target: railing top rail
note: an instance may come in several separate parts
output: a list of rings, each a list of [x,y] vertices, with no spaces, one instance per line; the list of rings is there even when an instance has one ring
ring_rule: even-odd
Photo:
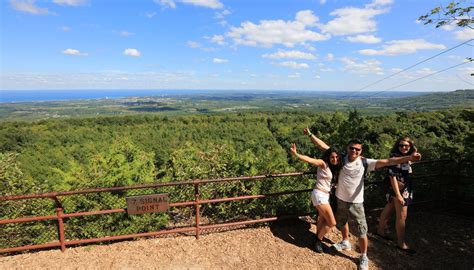
[[[67,196],[91,193],[109,192],[118,191],[149,188],[153,188],[171,186],[185,185],[204,184],[220,182],[227,182],[247,180],[258,180],[270,178],[289,177],[301,176],[305,175],[316,174],[313,172],[295,172],[291,173],[286,173],[272,174],[252,176],[247,176],[233,177],[209,179],[199,179],[183,181],[174,182],[158,183],[126,186],[103,188],[99,188],[79,190],[72,191],[56,192],[34,194],[10,196],[1,196],[0,201],[8,201],[17,200],[32,199],[49,198],[54,199],[60,196]]]

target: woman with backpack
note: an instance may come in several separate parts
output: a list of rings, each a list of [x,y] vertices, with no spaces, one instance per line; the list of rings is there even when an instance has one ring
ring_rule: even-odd
[[[390,239],[387,234],[388,220],[395,209],[396,214],[395,226],[397,237],[397,248],[409,254],[415,253],[415,250],[409,248],[405,239],[405,225],[408,207],[413,202],[413,194],[411,174],[412,174],[411,161],[394,166],[388,167],[388,172],[387,179],[389,182],[387,195],[387,203],[381,214],[377,230],[377,235],[385,239]],[[417,151],[409,137],[400,137],[395,143],[392,148],[391,153],[391,157],[407,156]]]
[[[317,238],[315,246],[315,251],[319,253],[324,253],[323,249],[322,240],[324,236],[330,229],[336,225],[336,221],[331,207],[329,201],[330,194],[333,180],[339,171],[341,164],[339,158],[338,151],[333,148],[330,148],[325,151],[321,159],[317,159],[304,155],[298,154],[295,143],[291,144],[291,153],[300,160],[317,167],[317,181],[311,195],[312,202],[319,214],[317,222]]]

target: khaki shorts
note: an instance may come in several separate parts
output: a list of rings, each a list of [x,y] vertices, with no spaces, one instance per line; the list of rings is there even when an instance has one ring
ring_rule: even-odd
[[[363,203],[350,203],[337,199],[337,207],[336,218],[337,226],[340,230],[346,223],[349,223],[350,229],[353,234],[358,237],[362,238],[367,236],[368,228],[365,216],[365,213]]]

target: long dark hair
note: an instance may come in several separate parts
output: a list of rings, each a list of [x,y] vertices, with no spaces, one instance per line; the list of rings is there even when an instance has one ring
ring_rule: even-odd
[[[321,159],[327,164],[333,175],[337,180],[337,176],[342,166],[341,156],[338,151],[338,150],[332,147],[330,147],[324,152]],[[332,153],[336,153],[338,156],[338,163],[335,165],[333,165],[330,161],[330,157]]]
[[[406,155],[410,155],[417,151],[417,150],[412,141],[409,137],[400,137],[395,143],[392,148],[391,151],[391,155],[396,155],[401,156]],[[405,142],[409,143],[410,147],[409,151],[405,154],[401,153],[399,149],[399,144],[404,141],[407,141]]]

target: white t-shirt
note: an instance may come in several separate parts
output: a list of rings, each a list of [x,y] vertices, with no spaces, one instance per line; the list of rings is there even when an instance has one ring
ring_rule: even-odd
[[[331,182],[333,175],[328,165],[327,164],[325,168],[318,167],[317,170],[317,181],[315,185],[315,189],[319,189],[323,191],[325,191],[329,193],[331,190]]]
[[[338,178],[338,182],[336,192],[336,197],[343,201],[351,203],[363,203],[364,199],[364,183],[363,179],[364,169],[363,163],[360,157],[352,162],[348,162],[347,156],[345,156],[345,164],[340,171]],[[367,171],[374,171],[377,160],[373,159],[366,159],[368,166]]]

